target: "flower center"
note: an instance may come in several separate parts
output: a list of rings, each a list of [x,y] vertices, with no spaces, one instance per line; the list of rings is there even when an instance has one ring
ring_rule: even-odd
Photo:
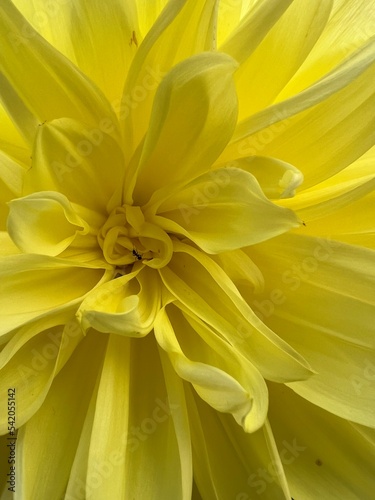
[[[134,263],[140,260],[144,264],[154,268],[159,268],[165,266],[170,261],[173,251],[173,245],[171,239],[167,233],[157,225],[146,221],[141,208],[137,206],[124,205],[114,209],[99,232],[98,237],[98,241],[103,251],[104,257],[108,263],[118,266],[120,268]]]

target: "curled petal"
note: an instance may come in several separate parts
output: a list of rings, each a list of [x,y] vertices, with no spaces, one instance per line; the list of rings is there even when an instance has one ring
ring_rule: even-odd
[[[107,281],[110,277],[112,270],[103,268],[98,265],[83,264],[53,257],[30,254],[23,254],[3,257],[0,262],[0,279],[2,287],[2,293],[0,297],[0,309],[2,313],[2,320],[0,326],[0,335],[7,333],[33,320],[50,315],[56,315],[62,312],[71,312],[81,302],[83,297],[99,283]]]
[[[54,256],[59,254],[63,251],[71,244],[78,234],[84,235],[89,232],[89,227],[87,223],[76,214],[68,200],[63,194],[52,192],[40,192],[21,198],[9,202],[10,212],[8,219],[8,232],[12,239],[21,250],[26,253],[33,253]]]
[[[160,306],[161,294],[161,289],[157,273],[151,269],[143,268],[108,282],[87,296],[78,310],[77,315],[85,332],[90,328],[94,328],[99,331],[133,337],[142,337],[146,335],[152,330],[155,317]]]
[[[175,254],[169,265],[159,270],[162,279],[166,287],[175,298],[189,311],[204,321],[256,367],[265,378],[279,382],[284,382],[296,380],[303,380],[311,376],[313,372],[304,358],[263,323],[246,303],[223,270],[205,254],[186,244],[179,242],[175,242]]]
[[[192,240],[205,251],[209,253],[219,253],[248,246],[273,237],[301,224],[293,212],[280,207],[269,201],[263,193],[256,179],[249,173],[236,168],[222,168],[203,175],[183,188],[166,200],[156,209],[157,214],[154,218],[165,230],[182,234]]]
[[[171,305],[159,312],[155,322],[155,333],[158,343],[168,354],[174,368],[179,376],[193,385],[199,395],[214,408],[222,412],[231,413],[239,424],[248,432],[254,432],[262,426],[266,418],[268,406],[267,388],[264,380],[257,369],[243,357],[234,351],[231,346],[218,337],[202,322],[195,318],[183,315]],[[178,337],[182,340],[186,350],[194,360],[190,359],[183,351],[179,342]]]
[[[163,187],[167,188],[174,183],[184,183],[208,170],[210,166],[220,154],[232,136],[237,117],[237,99],[232,74],[236,67],[235,61],[225,54],[205,52],[192,57],[175,66],[162,81],[156,94],[148,130],[145,139],[136,172],[130,172],[130,176],[136,174],[136,182],[134,193],[129,192],[135,181],[130,179],[126,185],[125,200],[133,196],[137,204],[141,205],[148,202],[154,191]]]

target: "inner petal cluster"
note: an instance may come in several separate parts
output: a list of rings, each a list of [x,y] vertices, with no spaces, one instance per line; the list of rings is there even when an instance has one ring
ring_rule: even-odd
[[[156,225],[145,220],[141,207],[128,205],[122,205],[114,209],[101,229],[98,234],[98,242],[103,251],[104,257],[108,263],[115,265],[121,268],[139,261],[154,268],[162,267],[170,261],[173,251],[173,247],[171,239],[165,231]]]

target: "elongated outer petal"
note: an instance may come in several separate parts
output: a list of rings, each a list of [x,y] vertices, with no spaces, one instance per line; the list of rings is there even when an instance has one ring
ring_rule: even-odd
[[[359,0],[352,2],[345,0],[334,0],[331,14],[320,37],[302,66],[295,76],[289,82],[277,98],[281,101],[301,91],[320,79],[365,44],[375,35],[375,13],[373,0]]]
[[[124,471],[125,475],[126,493],[123,498],[146,498],[152,500],[157,500],[161,498],[171,498],[189,500],[189,490],[187,482],[191,476],[192,467],[190,455],[190,444],[182,436],[188,432],[186,414],[186,408],[176,394],[168,392],[164,379],[161,362],[157,355],[157,345],[154,336],[150,335],[137,341],[131,339],[132,345],[131,356],[132,360],[131,375],[136,386],[132,392],[129,406],[130,410],[129,425],[122,437],[127,443],[127,453]],[[174,423],[182,419],[186,420],[183,426]],[[182,464],[186,465],[186,470],[182,469]],[[156,455],[160,460],[155,460]]]
[[[305,189],[324,180],[350,165],[373,146],[375,138],[375,121],[373,111],[375,100],[375,93],[372,84],[375,74],[375,62],[374,57],[375,37],[347,60],[341,66],[312,87],[285,102],[278,104],[239,124],[237,131],[243,130],[251,124],[256,125],[258,133],[249,134],[247,142],[231,146],[232,154],[248,156],[249,149],[265,156],[276,157],[293,165],[303,173],[305,179],[304,183]],[[272,121],[264,124],[264,131],[257,128],[267,115]],[[276,126],[271,124],[283,120]]]
[[[214,257],[214,259],[233,282],[234,284],[239,290],[243,287],[248,288],[250,287],[256,293],[264,289],[264,278],[261,271],[243,250],[236,250],[229,252],[221,253]]]
[[[241,52],[245,58],[236,73],[235,78],[239,101],[239,119],[247,118],[256,112],[272,104],[284,87],[295,74],[310,52],[325,27],[331,11],[333,0],[311,0],[307,3],[303,0],[294,0],[288,8],[268,32],[263,40],[249,56],[248,46],[244,42]],[[285,9],[285,2],[266,2],[257,3],[258,10],[264,9],[267,4],[276,4],[272,10],[272,15]],[[250,32],[255,36],[258,32],[253,28]]]
[[[44,0],[12,0],[14,4],[21,13],[35,30],[53,46],[74,63],[76,62],[74,51],[71,38],[71,12],[74,4],[68,0],[60,0],[48,3]],[[22,33],[24,37],[31,36],[26,24]],[[16,46],[22,44],[22,37],[16,37],[13,39]]]
[[[70,25],[69,30],[76,62],[83,73],[96,83],[106,96],[111,104],[121,97],[126,77],[137,47],[132,40],[133,32],[138,44],[142,42],[137,21],[136,1],[132,0],[125,2],[118,0],[113,0],[108,3],[104,3],[99,0],[75,0],[71,6]]]
[[[21,195],[23,175],[25,171],[23,167],[16,162],[13,158],[1,150],[1,143],[0,146],[0,229],[3,230],[6,226],[6,220],[8,216],[8,207],[6,206],[6,202]]]
[[[256,2],[253,9],[250,9],[246,16],[242,21],[240,26],[224,44],[220,46],[220,50],[229,54],[241,63],[248,58],[251,53],[258,45],[267,34],[272,27],[287,9],[294,0],[287,0],[280,2],[277,0],[265,0],[262,2]]]
[[[10,209],[8,220],[8,231],[12,239],[23,252],[41,254],[55,256],[59,254],[69,246],[73,241],[78,233],[85,234],[89,232],[89,227],[87,223],[76,214],[68,200],[63,194],[52,192],[40,192],[21,198],[14,200],[9,203]]]
[[[374,211],[375,205],[375,191],[372,192],[353,202],[318,219],[312,221],[307,224],[308,234],[317,237],[331,238],[344,243],[353,245],[357,245],[375,250],[375,215]],[[336,223],[339,219],[340,224]]]
[[[0,400],[5,401],[10,386],[16,389],[16,407],[17,413],[16,422],[17,428],[21,427],[39,410],[45,399],[55,377],[71,356],[79,342],[83,337],[82,331],[76,322],[71,321],[72,313],[69,315],[60,314],[49,317],[17,330],[0,354]],[[8,429],[6,414],[2,414],[0,422],[0,434],[6,433]],[[62,325],[66,321],[66,326]]]
[[[347,500],[370,499],[375,487],[374,465],[375,461],[374,430],[358,426],[354,426],[349,422],[327,412],[303,399],[284,386],[270,383],[270,408],[269,417],[292,496],[297,499],[315,500],[320,497],[329,500]],[[252,480],[249,497],[257,491],[258,484]]]
[[[0,126],[2,131],[1,135],[0,144],[1,150],[9,154],[11,150],[15,151],[17,150],[25,152],[24,157],[29,160],[30,153],[27,147],[27,143],[23,139],[21,134],[10,117],[6,109],[5,103],[3,101],[1,96],[3,92],[0,92]],[[4,81],[7,81],[1,73],[0,74],[1,86],[3,91]]]
[[[107,498],[124,498],[125,485],[122,470],[124,466],[126,453],[126,439],[124,439],[129,417],[129,402],[131,386],[130,382],[131,352],[130,340],[116,335],[110,335],[108,341],[107,348],[105,352],[103,368],[101,372],[95,401],[92,425],[88,442],[86,440],[87,458],[87,465],[85,481],[87,485],[86,491],[89,492],[89,486],[93,478],[98,473],[98,469],[105,459],[108,473],[104,475],[100,474],[102,479],[96,488],[91,493],[92,499]],[[77,478],[70,477],[70,494],[75,496],[81,491],[84,497],[84,488]]]
[[[104,119],[110,120],[115,125],[116,119],[112,108],[98,89],[69,61],[43,39],[27,22],[15,7],[10,0],[3,0],[0,6],[0,43],[2,50],[0,61],[0,69],[32,114],[41,122],[67,116],[81,120],[93,126],[97,126]],[[17,115],[17,107],[11,112]],[[19,40],[19,44],[14,43],[14,39]],[[25,85],[25,75],[27,75],[27,85]],[[13,103],[7,103],[9,109]]]
[[[205,251],[209,253],[219,253],[244,247],[273,237],[301,224],[293,212],[277,206],[266,198],[254,176],[242,170],[235,168],[223,168],[203,175],[187,185],[165,201],[156,210],[158,215],[150,219],[168,231],[179,233],[189,238]]]
[[[133,197],[137,204],[141,205],[148,201],[154,191],[164,186],[193,179],[206,171],[223,150],[231,137],[235,126],[237,113],[237,100],[232,75],[236,65],[233,59],[226,55],[218,53],[203,53],[185,60],[172,69],[158,88],[148,130],[137,169],[136,185]]]
[[[194,472],[197,485],[203,499],[217,498],[217,491],[223,500],[248,500],[254,498],[254,491],[250,485],[256,482],[257,491],[267,500],[287,500],[291,498],[282,465],[270,427],[268,423],[256,432],[250,434],[246,433],[229,415],[215,411],[195,394],[193,390],[187,387],[186,391],[193,446]],[[258,471],[270,472],[272,480],[267,482],[259,478]]]
[[[159,353],[164,376],[165,383],[171,416],[173,422],[179,449],[179,461],[181,469],[181,496],[182,500],[190,500],[193,498],[192,493],[193,474],[192,447],[189,418],[183,380],[177,375],[166,353],[159,347]]]
[[[374,147],[350,166],[323,182],[309,189],[301,191],[295,199],[282,201],[282,205],[296,210],[299,216],[305,221],[318,220],[318,224],[320,228],[320,234],[324,234],[326,228],[330,233],[336,225],[326,225],[321,219],[334,213],[338,210],[347,207],[357,213],[359,218],[364,219],[359,215],[363,213],[370,214],[367,212],[362,212],[354,208],[353,203],[362,198],[373,191],[375,187],[375,173],[374,169],[375,161],[375,147]],[[314,230],[309,223],[307,229],[310,234],[314,234]],[[340,217],[340,227],[347,218]],[[369,215],[366,219],[370,219]]]
[[[147,130],[156,89],[166,73],[178,63],[196,54],[206,51],[210,51],[215,47],[216,27],[216,0],[203,0],[199,2],[195,0],[176,0],[166,4],[165,8],[138,48],[129,72],[121,101],[113,104],[123,125],[123,132],[127,142],[129,159],[142,140]],[[142,5],[137,2],[141,28],[143,23],[142,18],[145,14],[142,10]],[[153,12],[152,4],[162,3],[147,0],[147,8],[143,7],[144,11],[148,11],[151,3],[151,16]]]
[[[33,153],[33,164],[26,174],[24,184],[24,194],[30,194],[40,190],[51,191],[58,191],[66,196],[69,200],[92,210],[101,215],[106,216],[106,208],[119,182],[122,178],[124,168],[122,151],[116,142],[106,131],[96,127],[92,128],[83,123],[67,118],[63,118],[42,125],[38,130]]]
[[[251,0],[250,1],[246,1],[234,2],[229,2],[225,1],[219,2],[218,12],[217,29],[217,43],[218,47],[221,47],[223,43],[238,27],[241,21],[247,13],[250,7]]]
[[[79,308],[77,315],[85,332],[90,326],[101,332],[118,334],[133,337],[142,337],[146,335],[152,330],[155,317],[160,307],[161,295],[161,283],[156,271],[146,268],[140,272],[135,271],[124,276],[108,282],[94,290],[88,295]]]
[[[228,277],[216,263],[202,252],[182,243],[175,242],[175,254],[169,265],[159,270],[162,280],[169,291],[189,310],[206,323],[252,363],[253,363],[265,378],[281,382],[304,379],[312,374],[308,365],[302,357],[263,323],[259,319],[242,298]],[[217,311],[220,303],[220,312]]]
[[[73,468],[73,475],[69,483],[68,491],[74,498],[82,499],[86,497],[84,484],[87,483],[86,492],[95,500],[100,500],[104,497],[141,498],[156,500],[163,498],[174,498],[184,500],[190,500],[191,496],[192,470],[189,428],[183,390],[181,382],[164,360],[162,368],[159,358],[157,345],[152,335],[137,341],[112,334],[109,340],[98,388],[96,400],[89,410]],[[92,487],[92,481],[100,473],[102,481],[95,488]],[[83,470],[82,463],[88,465],[87,471]],[[103,425],[106,421],[108,423],[103,433]],[[155,461],[155,455],[161,459]],[[116,422],[112,421],[116,414]],[[103,456],[108,457],[103,462]]]
[[[375,361],[374,318],[375,252],[355,246],[351,246],[332,240],[290,234],[284,235],[266,243],[252,247],[250,255],[263,270],[266,284],[265,291],[257,296],[250,294],[245,299],[260,313],[267,325],[305,357],[317,373],[309,380],[289,384],[295,392],[317,405],[339,416],[367,426],[374,426],[374,413],[375,391],[373,380]]]
[[[35,319],[57,313],[62,310],[71,310],[82,300],[83,296],[102,281],[106,281],[113,272],[94,265],[78,263],[56,258],[31,254],[18,255],[3,257],[0,262],[0,280],[2,288],[2,293],[0,297],[0,307],[2,318],[0,329],[0,336]]]
[[[64,369],[55,380],[42,407],[20,431],[17,440],[16,465],[19,482],[17,486],[15,499],[20,500],[24,498],[37,498],[41,500],[50,500],[55,497],[60,498],[64,495],[75,453],[78,443],[86,413],[97,378],[97,374],[101,367],[106,343],[106,338],[99,334],[92,334],[77,347]]]
[[[273,105],[238,123],[232,142],[226,149],[222,156],[223,160],[233,160],[241,156],[246,156],[264,153],[268,145],[276,139],[298,121],[300,128],[303,124],[301,118],[305,120],[316,112],[314,107],[311,113],[299,114],[320,103],[324,107],[324,102],[348,86],[374,65],[373,55],[375,43],[375,39],[367,42],[364,46],[357,50],[347,59],[315,83],[282,102]],[[325,110],[328,118],[335,119],[335,114],[326,105]],[[346,102],[345,105],[350,108],[354,103]],[[295,166],[300,167],[291,160],[290,162]],[[315,124],[320,122],[318,118]],[[294,141],[292,150],[296,142]]]
[[[156,21],[161,12],[169,0],[137,0],[136,4],[137,8],[138,20],[140,30],[143,37],[147,34],[152,27]]]
[[[167,375],[169,388],[166,388],[163,375],[167,370],[166,366],[161,367],[157,347],[153,338],[149,337],[140,342],[115,335],[110,335],[99,383],[90,437],[86,445],[89,450],[86,475],[87,491],[94,500],[105,498],[177,498],[183,500],[190,500],[191,494],[192,470],[189,431],[181,384],[173,370]],[[76,498],[82,490],[78,476],[71,478],[68,492]],[[90,488],[91,481],[99,472],[107,470],[97,488]],[[106,457],[104,466],[102,457]],[[157,455],[161,460],[154,460]]]
[[[22,189],[22,182],[25,169],[9,155],[4,152],[0,149],[0,170],[1,182],[12,192],[14,196],[20,196]],[[2,193],[3,191],[1,189],[1,196],[3,197]]]
[[[25,104],[11,83],[0,70],[0,102],[2,102],[8,117],[12,120],[12,124],[23,139],[31,149],[35,135],[35,131],[37,130],[38,120]],[[22,142],[18,139],[16,139],[17,142]]]
[[[214,332],[205,329],[204,324],[194,320],[188,321],[174,309],[168,313],[164,307],[158,314],[155,323],[155,335],[159,344],[168,354],[172,364],[178,375],[185,380],[191,383],[199,395],[216,410],[232,414],[236,421],[248,432],[253,432],[262,426],[266,418],[268,405],[267,392],[264,380],[256,368],[239,356],[227,345],[217,337]],[[178,338],[185,344],[187,355],[181,348]],[[187,342],[182,341],[184,336],[193,337]],[[202,341],[196,334],[202,335]],[[194,361],[188,357],[194,355]]]

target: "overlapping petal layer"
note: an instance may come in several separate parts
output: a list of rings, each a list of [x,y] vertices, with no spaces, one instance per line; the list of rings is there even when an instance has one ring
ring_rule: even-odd
[[[285,235],[251,249],[250,254],[257,264],[264,270],[265,288],[262,294],[247,297],[252,306],[268,325],[308,360],[317,374],[305,381],[290,384],[293,390],[315,404],[341,417],[373,427],[374,385],[365,376],[375,366],[374,349],[374,325],[373,321],[374,307],[373,292],[375,281],[372,251],[334,241],[297,235]]]
[[[130,186],[135,185],[134,193],[128,191],[129,187],[125,185],[125,200],[134,199],[135,203],[141,205],[147,202],[155,190],[162,188],[171,191],[173,184],[174,189],[208,170],[227,144],[233,132],[237,117],[237,100],[232,75],[236,65],[234,60],[223,54],[202,53],[182,62],[170,71],[159,86],[155,99],[148,130],[141,150],[140,159],[132,178]]]
[[[234,168],[223,168],[203,175],[179,190],[176,194],[171,196],[156,207],[152,205],[150,209],[156,212],[156,216],[150,218],[166,230],[184,235],[208,253],[218,253],[236,249],[251,245],[286,231],[301,224],[292,211],[286,210],[272,203],[266,198],[257,181],[252,175],[242,170]],[[158,193],[154,196],[157,200]]]

